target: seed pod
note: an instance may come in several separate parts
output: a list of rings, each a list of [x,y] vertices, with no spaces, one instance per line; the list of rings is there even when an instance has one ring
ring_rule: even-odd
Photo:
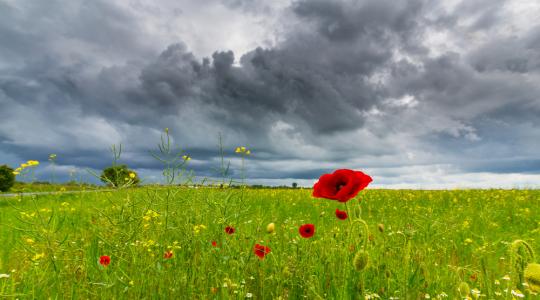
[[[367,266],[369,262],[369,253],[363,250],[361,250],[357,252],[353,260],[353,264],[356,270],[359,272],[363,271]]]
[[[529,263],[531,264],[528,264],[524,271],[524,275],[525,281],[529,284],[529,288],[533,291],[536,292],[540,292],[540,264],[533,263]]]
[[[525,280],[523,274],[524,276],[524,271],[528,263],[531,263],[535,261],[535,254],[533,249],[530,244],[523,240],[516,240],[511,243],[508,254],[509,258],[510,267],[512,268],[512,272],[511,277],[517,281],[517,283],[521,283]]]
[[[470,293],[470,289],[469,285],[465,282],[461,282],[458,287],[458,291],[461,297],[464,298],[468,298],[468,297]]]

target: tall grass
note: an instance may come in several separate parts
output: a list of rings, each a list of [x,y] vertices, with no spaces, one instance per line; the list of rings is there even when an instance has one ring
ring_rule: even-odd
[[[10,277],[0,279],[0,296],[17,298],[97,298],[240,299],[252,297],[258,299],[332,299],[397,298],[402,299],[479,297],[511,300],[521,294],[534,298],[527,286],[523,286],[522,272],[515,264],[521,258],[526,259],[520,240],[533,250],[539,248],[540,191],[520,190],[395,191],[366,190],[359,195],[361,212],[354,199],[348,214],[354,219],[359,213],[368,226],[368,232],[363,231],[361,223],[338,220],[334,214],[336,208],[344,209],[343,204],[328,200],[312,198],[308,189],[284,190],[266,190],[170,187],[164,188],[147,187],[114,191],[7,198],[0,201],[0,273]],[[305,239],[298,234],[299,225],[313,223],[317,230],[313,238]],[[368,257],[367,267],[358,271],[352,261],[362,247]],[[271,247],[271,252],[262,260],[252,253],[255,242]],[[98,262],[101,255],[109,255],[113,262],[104,268]],[[268,234],[266,228],[268,223],[275,223],[275,233]],[[469,288],[463,297],[457,289],[465,283]],[[237,231],[230,236],[224,230],[226,226],[233,226]],[[173,251],[172,259],[163,258],[166,251]]]

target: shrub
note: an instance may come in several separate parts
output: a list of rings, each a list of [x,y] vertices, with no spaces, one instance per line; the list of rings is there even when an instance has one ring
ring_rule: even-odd
[[[1,167],[0,165],[0,191],[5,192],[7,191],[14,185],[15,181],[14,169],[13,169],[6,165],[2,165]]]
[[[138,185],[140,182],[138,175],[135,171],[131,170],[125,165],[117,165],[115,166],[108,167],[103,170],[101,175],[100,180],[106,184],[113,187],[120,187],[125,186]]]

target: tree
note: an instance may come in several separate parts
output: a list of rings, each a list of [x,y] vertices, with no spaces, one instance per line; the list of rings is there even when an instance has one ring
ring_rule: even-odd
[[[137,173],[135,171],[131,170],[125,165],[117,165],[115,166],[111,166],[104,169],[101,174],[100,179],[103,183],[115,188],[137,185],[140,183],[140,180]]]
[[[5,192],[7,191],[14,185],[15,181],[15,174],[13,174],[14,171],[15,170],[6,165],[2,165],[1,167],[0,165],[0,191]]]
[[[298,184],[295,182],[292,183],[292,188],[297,188]]]

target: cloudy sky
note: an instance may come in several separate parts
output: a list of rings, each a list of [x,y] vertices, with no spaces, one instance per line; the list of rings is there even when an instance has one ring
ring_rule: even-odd
[[[322,174],[337,168],[361,169],[374,177],[373,187],[408,188],[505,187],[540,187],[540,18],[540,2],[533,0],[471,0],[457,1],[419,0],[202,0],[69,0],[0,0],[0,162],[15,166],[29,159],[41,160],[37,178],[50,179],[53,168],[46,163],[49,153],[57,153],[56,178],[67,180],[71,171],[88,179],[87,169],[99,170],[111,163],[110,145],[122,143],[125,149],[121,161],[138,171],[145,181],[159,181],[160,165],[149,153],[156,148],[164,128],[168,127],[175,143],[193,157],[189,166],[200,178],[214,176],[219,163],[218,135],[223,135],[226,159],[230,161],[236,177],[241,163],[233,148],[241,144],[251,148],[252,155],[246,162],[247,176],[253,183],[310,185]]]

